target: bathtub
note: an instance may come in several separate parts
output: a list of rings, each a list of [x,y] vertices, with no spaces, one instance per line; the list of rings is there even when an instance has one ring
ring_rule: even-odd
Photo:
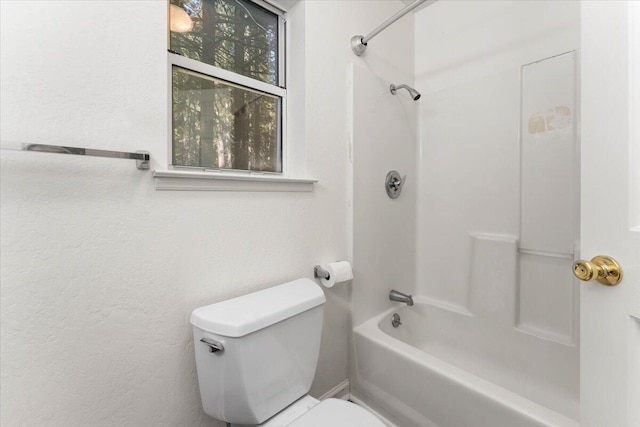
[[[478,320],[470,314],[419,301],[412,307],[397,307],[374,318],[355,328],[353,341],[355,376],[352,380],[352,395],[388,417],[400,427],[503,427],[578,426],[579,391],[578,347],[542,339],[513,327],[499,326]],[[402,324],[397,329],[391,326],[392,313],[400,314]]]

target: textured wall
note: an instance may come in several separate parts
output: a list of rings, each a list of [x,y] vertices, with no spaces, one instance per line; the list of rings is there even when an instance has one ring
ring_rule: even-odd
[[[111,425],[221,425],[204,415],[200,406],[188,319],[191,309],[298,277],[310,277],[314,264],[348,257],[349,178],[347,100],[348,36],[371,28],[399,2],[311,2],[302,10],[304,46],[297,46],[299,66],[305,70],[302,138],[306,148],[308,176],[320,179],[313,193],[155,192],[151,173],[136,170],[131,162],[114,160],[2,151],[1,212],[2,425],[60,426]],[[166,2],[158,1],[78,1],[56,2],[8,1],[1,2],[1,140],[73,145],[122,150],[148,149],[154,160],[151,169],[164,169],[167,156]],[[319,367],[312,394],[320,395],[347,377],[348,287],[329,289]]]

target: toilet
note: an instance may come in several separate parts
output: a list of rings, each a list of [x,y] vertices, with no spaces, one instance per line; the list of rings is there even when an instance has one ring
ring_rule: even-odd
[[[385,427],[384,423],[365,409],[350,402],[338,399],[318,400],[308,395],[315,372],[319,354],[325,296],[321,288],[310,279],[299,279],[284,284],[193,310],[190,321],[193,327],[195,356],[200,393],[205,413],[232,426],[297,427]]]

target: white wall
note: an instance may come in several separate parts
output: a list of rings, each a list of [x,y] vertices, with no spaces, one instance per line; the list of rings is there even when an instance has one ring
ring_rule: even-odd
[[[416,121],[417,103],[404,91],[398,91],[394,97],[389,91],[389,81],[375,74],[360,64],[355,64],[353,70],[353,99],[363,102],[362,107],[353,110],[353,165],[354,184],[353,221],[354,251],[353,262],[355,278],[352,295],[352,320],[355,327],[380,312],[400,303],[392,302],[388,299],[389,290],[394,289],[410,294],[415,294],[415,235],[416,191],[417,183],[415,153],[417,144]],[[360,365],[368,360],[377,360],[377,354],[358,354],[351,346],[350,382],[353,394],[378,408],[379,403],[369,394],[371,387],[362,381]],[[398,199],[389,199],[384,188],[386,173],[391,170],[397,170],[407,180]],[[410,80],[391,80],[396,83],[414,84]]]
[[[352,321],[355,326],[397,303],[390,302],[387,295],[392,288],[407,293],[415,293],[415,228],[417,176],[416,169],[417,134],[417,114],[420,102],[413,101],[405,90],[400,90],[393,96],[389,90],[390,84],[407,84],[413,87],[413,47],[414,15],[410,13],[371,41],[363,57],[352,56],[354,63],[350,73],[350,89],[352,100],[350,114],[352,122],[353,194],[353,256],[354,278],[352,294]],[[384,185],[387,172],[396,170],[407,179],[400,196],[394,201],[387,196]],[[357,374],[355,355],[352,347],[350,378],[352,391],[362,397],[366,397]],[[380,23],[404,6],[399,4],[384,10],[378,8]],[[370,31],[371,27],[357,30]]]
[[[348,292],[350,305],[342,307],[350,312],[349,323],[339,325],[341,332],[350,335],[352,324],[357,324],[387,305],[388,278],[394,278],[410,287],[413,283],[413,255],[414,213],[412,192],[416,190],[414,184],[408,184],[399,203],[401,212],[391,210],[383,185],[388,168],[395,168],[410,176],[415,173],[415,104],[407,98],[395,97],[388,93],[388,84],[395,82],[413,84],[413,17],[408,16],[376,37],[363,57],[354,56],[348,42],[353,35],[366,33],[404,7],[401,1],[305,1],[306,26],[305,55],[307,82],[305,94],[308,168],[310,176],[324,176],[315,193],[335,192],[340,204],[332,206],[320,203],[319,208],[326,212],[346,208],[347,257],[354,267],[354,279],[351,285],[331,288],[333,292]],[[378,260],[395,249],[408,256],[380,275]],[[341,365],[343,355],[341,350],[323,355]],[[375,133],[383,128],[392,133],[393,126],[402,126],[402,135]],[[340,169],[333,158],[337,154],[347,159],[346,169]],[[379,233],[381,225],[388,224],[388,217],[398,221],[384,233]],[[363,81],[355,82],[356,69],[365,75]],[[339,141],[339,153],[331,153],[331,145]],[[400,122],[389,116],[389,108],[393,109]],[[330,262],[339,259],[326,256],[320,262]],[[391,241],[386,237],[401,229]],[[356,122],[356,114],[363,114],[364,119]],[[327,231],[321,228],[314,231],[321,234]],[[376,193],[372,200],[367,196]]]
[[[409,294],[415,293],[416,197],[417,192],[416,155],[417,140],[416,121],[419,101],[413,101],[405,90],[398,90],[394,96],[389,91],[389,83],[414,85],[411,77],[400,73],[391,77],[384,77],[376,74],[361,64],[355,64],[353,71],[353,100],[358,100],[360,107],[353,110],[353,177],[354,183],[353,222],[354,267],[356,276],[353,288],[353,322],[355,326],[398,303],[391,302],[388,297],[389,291],[393,289]],[[394,200],[388,197],[384,186],[387,173],[393,169],[406,179],[400,196]],[[400,57],[398,63],[408,68],[411,64],[404,58]]]
[[[308,176],[320,179],[313,193],[155,192],[151,173],[138,171],[127,161],[2,151],[1,211],[1,302],[2,424],[61,426],[102,425],[222,425],[204,415],[200,406],[188,319],[191,309],[298,277],[311,277],[313,265],[349,257],[349,190],[350,184],[348,99],[349,37],[356,32],[368,31],[401,6],[398,1],[337,2],[312,1],[304,5],[304,70],[305,139]],[[72,1],[61,2],[1,1],[1,140],[61,144],[130,151],[143,148],[152,152],[152,169],[164,169],[167,156],[166,2],[160,1]],[[347,339],[349,327],[349,287],[328,289],[321,356],[312,394],[319,396],[347,377]],[[374,45],[381,70],[395,70],[398,64],[389,63],[398,41],[389,33]]]

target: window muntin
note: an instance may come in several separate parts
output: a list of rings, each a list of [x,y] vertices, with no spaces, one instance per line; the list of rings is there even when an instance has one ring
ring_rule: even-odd
[[[283,131],[285,119],[282,113],[286,107],[286,90],[282,86],[284,82],[284,42],[281,37],[284,33],[284,18],[268,5],[261,7],[249,0],[170,0],[172,16],[176,6],[186,12],[192,21],[185,32],[171,31],[169,61],[171,67],[172,121],[172,165],[210,169],[254,171],[283,173]]]

